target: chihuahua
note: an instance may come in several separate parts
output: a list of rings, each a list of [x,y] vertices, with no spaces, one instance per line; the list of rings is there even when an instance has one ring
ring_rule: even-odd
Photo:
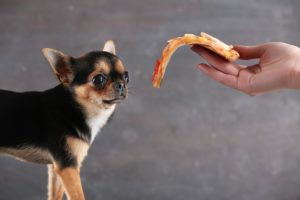
[[[1,112],[0,119],[2,131],[2,136],[0,142],[0,153],[13,156],[21,160],[48,165],[49,182],[48,183],[48,200],[62,200],[65,193],[69,200],[85,200],[80,177],[80,171],[81,165],[96,135],[112,116],[117,104],[127,97],[129,77],[121,61],[116,55],[115,44],[111,41],[107,41],[104,46],[103,51],[94,51],[77,58],[65,54],[60,51],[48,48],[44,48],[42,51],[60,82],[58,86],[42,92],[28,92],[20,93],[4,90],[0,90],[0,108]]]

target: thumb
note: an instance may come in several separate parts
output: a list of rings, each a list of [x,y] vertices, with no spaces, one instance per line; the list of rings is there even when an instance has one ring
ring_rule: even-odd
[[[260,58],[263,53],[265,49],[265,45],[246,46],[242,45],[234,45],[234,49],[240,54],[240,59],[242,59],[246,60],[251,59]]]

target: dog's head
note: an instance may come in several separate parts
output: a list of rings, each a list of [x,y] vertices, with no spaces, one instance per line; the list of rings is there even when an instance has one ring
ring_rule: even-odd
[[[73,93],[75,97],[80,103],[84,103],[86,106],[93,105],[102,108],[109,108],[127,97],[128,90],[127,85],[129,81],[128,73],[121,61],[116,55],[115,44],[111,41],[107,41],[104,46],[103,51],[94,51],[77,58],[65,54],[60,51],[54,49],[46,48],[42,49],[43,53],[51,65],[53,71],[56,75],[61,83]]]

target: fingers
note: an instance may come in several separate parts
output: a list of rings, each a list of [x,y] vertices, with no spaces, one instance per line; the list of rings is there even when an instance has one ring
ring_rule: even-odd
[[[255,95],[263,93],[280,87],[280,81],[274,81],[276,80],[280,80],[281,74],[275,74],[271,72],[266,72],[262,73],[262,69],[260,64],[251,65],[246,68],[244,68],[237,64],[226,61],[212,52],[200,46],[195,46],[195,44],[192,48],[193,51],[197,53],[205,59],[209,64],[200,64],[198,67],[200,70],[213,79],[223,84],[232,88],[237,89],[250,95]],[[260,58],[265,52],[268,46],[264,44],[263,45],[253,46],[247,46],[237,45],[233,48],[238,51],[241,59],[249,59]],[[278,76],[277,78],[273,76]]]
[[[237,82],[238,78],[235,76],[227,74],[222,73],[224,72],[219,71],[213,67],[203,63],[202,63],[198,65],[198,68],[207,75],[213,79],[219,82],[224,85],[228,86],[232,88],[237,88]]]
[[[217,70],[211,66],[202,63],[198,65],[198,68],[207,75],[213,79],[226,86],[236,89],[249,95],[254,96],[260,94],[259,92],[258,92],[261,86],[253,81],[254,75],[246,69],[242,69],[238,77],[231,75],[225,74]]]
[[[240,68],[236,63],[234,63],[227,61],[211,51],[202,47],[198,45],[194,45],[191,49],[202,57],[211,65],[215,68],[224,73],[236,76],[238,75]]]
[[[265,45],[248,46],[240,45],[234,45],[234,49],[240,54],[240,59],[242,59],[246,60],[251,59],[260,58],[262,54],[263,54],[265,49]]]

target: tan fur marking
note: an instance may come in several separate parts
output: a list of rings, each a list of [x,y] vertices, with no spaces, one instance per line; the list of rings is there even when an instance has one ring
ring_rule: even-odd
[[[80,169],[82,162],[86,156],[89,148],[89,144],[80,139],[79,139],[72,137],[68,137],[67,139],[67,143],[70,149],[70,153],[74,155],[76,157],[78,165],[78,169]]]
[[[78,169],[70,168],[66,168],[62,170],[58,170],[56,167],[55,170],[57,174],[60,178],[62,182],[68,198],[68,200],[85,200],[81,182],[79,171]]]
[[[92,86],[91,83],[87,83],[79,86],[76,86],[74,89],[76,95],[76,99],[78,103],[82,105],[88,117],[92,117],[98,114],[98,110],[101,109],[106,109],[112,106],[101,103],[103,99],[109,99],[114,98],[114,94],[112,84],[109,82],[105,88],[100,91],[99,91]]]
[[[96,101],[92,98],[96,95],[91,93],[94,93],[93,90],[89,84],[85,84],[75,88],[76,98],[78,103],[82,105],[85,110],[85,113],[89,116],[87,117],[93,116],[97,114],[97,110],[99,109],[99,104],[97,107],[96,103],[93,102]],[[101,98],[100,96],[99,98]],[[101,109],[101,106],[100,107]]]
[[[100,106],[97,106],[94,104],[88,99],[79,99],[77,100],[79,104],[83,106],[85,110],[85,115],[86,113],[87,117],[92,117],[96,115],[97,115],[99,107]]]
[[[92,87],[88,84],[85,84],[77,87],[75,87],[74,91],[75,89],[75,94],[76,94],[78,98],[84,99],[88,99],[89,95],[89,87]]]
[[[101,72],[107,74],[109,74],[110,70],[110,68],[107,63],[108,62],[102,61],[104,60],[99,60],[95,65],[95,71],[99,72],[97,73]]]
[[[48,200],[62,200],[64,195],[64,189],[60,179],[54,171],[54,166],[52,165],[48,165]]]
[[[125,72],[125,68],[121,60],[119,60],[116,62],[115,69],[115,70],[121,74],[123,74]]]
[[[104,61],[100,61],[102,60],[98,61],[99,62],[95,64],[95,68],[94,71],[89,74],[88,78],[88,82],[91,82],[95,75],[96,76],[98,74],[102,73],[108,75],[110,72],[110,68],[106,62]]]

